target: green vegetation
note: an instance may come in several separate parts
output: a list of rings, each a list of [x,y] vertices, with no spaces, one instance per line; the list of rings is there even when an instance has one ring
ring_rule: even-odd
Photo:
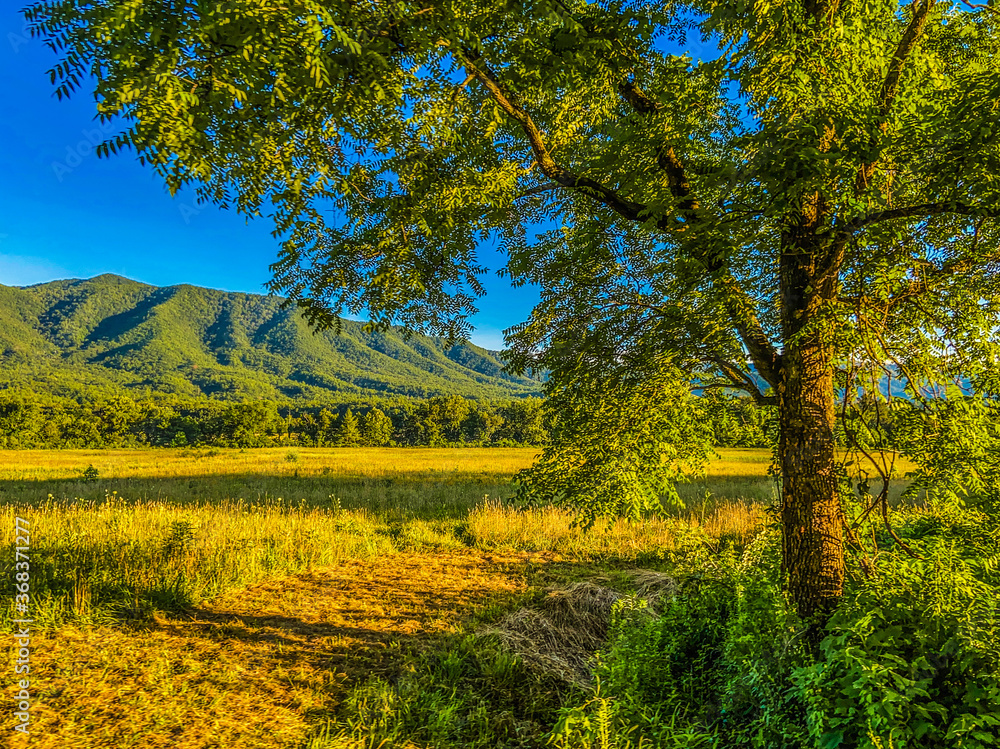
[[[510,446],[540,444],[549,436],[539,398],[526,398],[515,401],[472,401],[457,396],[437,397],[421,401],[399,398],[371,404],[348,403],[326,407],[293,405],[279,407],[271,402],[228,403],[204,400],[192,402],[163,399],[137,402],[122,394],[108,401],[79,404],[71,402],[40,403],[31,391],[0,391],[0,448],[81,448],[157,446],[162,447],[206,446],[232,447],[297,446],[480,446]]]
[[[92,85],[98,115],[122,127],[99,151],[135,150],[173,190],[195,189],[201,199],[257,216],[267,211],[283,244],[270,287],[288,294],[319,327],[336,325],[345,311],[364,311],[376,323],[460,338],[483,290],[481,248],[490,241],[509,257],[504,271],[515,284],[537,284],[541,301],[508,336],[514,370],[582,374],[580,389],[629,371],[656,375],[664,359],[709,386],[743,390],[760,403],[778,406],[784,567],[799,613],[821,625],[838,607],[847,574],[834,414],[900,377],[914,400],[933,390],[954,397],[966,382],[985,400],[999,391],[1000,148],[995,113],[1000,24],[991,4],[917,1],[912,4],[797,0],[771,4],[707,0],[600,2],[583,0],[398,2],[297,0],[282,14],[252,1],[205,7],[194,0],[97,3],[55,0],[26,8],[30,28],[60,55],[50,75],[59,97]],[[698,37],[709,60],[676,53]]]
[[[176,190],[256,217],[269,210],[282,247],[270,288],[287,293],[305,317],[279,310],[274,300],[131,286],[93,300],[72,284],[14,292],[1,315],[19,377],[81,409],[49,428],[13,399],[2,410],[8,442],[32,433],[45,444],[125,444],[140,422],[106,382],[234,403],[186,431],[181,410],[168,414],[170,444],[269,445],[268,470],[288,482],[323,482],[305,445],[338,444],[341,456],[359,443],[460,444],[546,443],[540,462],[519,477],[526,508],[470,491],[515,474],[456,478],[458,493],[380,469],[372,476],[337,500],[234,499],[106,498],[107,514],[66,491],[91,491],[113,475],[91,458],[57,497],[4,508],[38,517],[40,670],[53,683],[36,715],[48,745],[204,746],[422,747],[989,749],[1000,730],[1000,429],[1000,181],[996,110],[1000,19],[993,4],[911,3],[523,0],[354,0],[206,3],[189,0],[52,0],[26,9],[30,28],[62,56],[50,73],[58,97],[93,83],[98,116],[122,127],[98,152],[132,149]],[[518,423],[509,400],[537,392],[540,381],[501,374],[488,354],[423,338],[402,346],[392,325],[460,340],[482,289],[480,249],[488,241],[507,254],[509,279],[540,288],[540,304],[508,337],[515,372],[547,372],[545,415]],[[668,484],[687,464],[697,469],[710,439],[722,444],[773,444],[774,493],[762,507],[745,481],[730,476],[732,492],[692,497]],[[363,310],[387,336],[376,340],[354,326],[336,340],[324,332]],[[404,417],[368,399],[390,395],[422,396]],[[697,61],[669,50],[697,35],[716,58]],[[91,700],[71,702],[68,680],[84,675]],[[316,414],[278,411],[293,396],[317,405]],[[87,369],[72,387],[57,355]],[[18,477],[10,496],[40,487]],[[109,663],[107,640],[129,654]],[[892,482],[901,470],[915,474],[905,489]],[[720,395],[741,390],[757,407]],[[36,363],[57,363],[51,380]]]
[[[473,400],[454,396],[423,399],[391,398],[312,405],[297,402],[281,405],[269,401],[223,402],[205,399],[190,401],[161,396],[136,400],[121,392],[105,393],[100,400],[80,402],[45,398],[26,388],[0,390],[0,448],[85,448],[142,446],[179,447],[189,446],[256,447],[279,445],[297,446],[478,445],[516,446],[547,444],[555,409],[543,410],[541,399],[529,397],[512,400]],[[771,445],[775,429],[774,408],[758,407],[747,398],[729,397],[714,392],[690,401],[698,417],[687,425],[695,428],[690,436],[718,446],[762,447]],[[619,409],[619,428],[623,428],[634,413],[646,413],[648,404],[634,401],[630,408]]]
[[[544,407],[552,416],[553,428],[550,441],[537,463],[521,475],[519,498],[533,504],[552,504],[573,507],[587,524],[602,516],[618,516],[639,519],[680,503],[675,483],[702,470],[710,452],[711,419],[706,419],[704,411],[724,410],[725,403],[693,397],[679,373],[665,361],[658,372],[622,373],[616,378],[600,378],[587,371],[561,371],[545,385],[549,396]]]
[[[682,504],[660,519],[597,521],[588,533],[573,525],[574,513],[551,507],[521,510],[499,499],[512,493],[512,478],[537,455],[533,449],[273,449],[259,450],[0,451],[0,523],[12,530],[14,513],[31,521],[36,720],[32,746],[71,749],[136,745],[196,749],[221,741],[240,746],[327,749],[698,747],[728,748],[988,749],[1000,715],[1000,566],[1000,498],[984,493],[969,508],[897,501],[904,482],[895,484],[891,523],[915,558],[896,542],[879,520],[865,520],[856,531],[876,544],[851,556],[845,602],[814,650],[780,586],[780,536],[773,524],[776,491],[767,450],[723,449],[702,480],[680,487]],[[9,600],[2,612],[7,629],[14,613]]]
[[[161,289],[109,274],[88,280],[59,281],[23,288],[0,286],[0,387],[27,388],[48,399],[100,402],[122,393],[135,400],[170,397],[175,400],[270,401],[278,403],[321,404],[351,402],[367,403],[396,396],[419,398],[456,395],[478,399],[509,399],[539,394],[540,381],[506,374],[496,354],[467,343],[447,348],[443,340],[417,335],[407,338],[397,329],[368,333],[361,322],[343,321],[340,334],[312,331],[295,308],[283,308],[281,298],[218,291],[186,285]]]

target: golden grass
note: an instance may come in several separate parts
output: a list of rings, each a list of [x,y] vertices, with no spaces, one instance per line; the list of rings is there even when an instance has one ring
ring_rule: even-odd
[[[689,524],[695,528],[701,527],[712,538],[730,537],[742,545],[747,545],[765,521],[761,506],[743,501],[726,499],[715,504],[707,514],[691,511],[687,512],[685,516]]]
[[[0,450],[0,481],[33,481],[81,479],[84,470],[91,465],[98,470],[102,480],[140,479],[166,479],[196,477],[240,477],[255,476],[272,478],[319,477],[331,476],[339,478],[467,480],[485,478],[508,478],[521,469],[529,466],[539,451],[533,448],[284,448],[235,449],[33,450]]]
[[[384,479],[466,480],[507,478],[530,465],[540,450],[531,447],[505,448],[295,448],[224,449],[184,449],[52,450],[0,450],[0,482],[14,482],[81,479],[84,470],[91,465],[98,470],[102,480],[256,476],[273,478],[320,477]],[[766,477],[771,461],[771,451],[761,448],[715,448],[718,455],[708,466],[708,478]],[[911,462],[900,456],[895,460],[899,472],[914,470]],[[857,465],[870,468],[868,461],[862,458]]]
[[[743,477],[767,477],[772,460],[771,450],[762,448],[714,448],[718,455],[709,464],[707,473],[709,478],[725,478],[731,480]],[[895,471],[900,477],[904,473],[915,469],[917,465],[898,453],[895,457]],[[871,474],[875,474],[874,466],[865,456],[851,455],[850,459],[856,463],[849,469],[854,472],[859,468],[866,470]],[[891,461],[893,457],[891,453],[886,453],[886,459]],[[877,454],[872,457],[880,458]]]
[[[320,508],[340,507],[405,518],[420,517],[463,517],[482,497],[508,493],[513,474],[532,463],[536,450],[523,448],[469,449],[381,448],[334,449],[278,449],[245,450],[138,450],[0,451],[0,501],[37,505],[51,495],[57,500],[101,502],[112,492],[132,502],[163,502],[173,504],[198,504],[242,501],[255,504],[282,501]],[[92,464],[99,478],[85,481],[84,472]]]
[[[487,501],[472,510],[468,517],[468,530],[478,546],[487,550],[503,552],[508,551],[547,552],[571,558],[604,558],[633,559],[642,554],[654,554],[673,547],[679,525],[688,526],[683,520],[653,518],[639,522],[624,519],[612,520],[598,520],[589,531],[571,527],[575,516],[570,510],[549,507],[524,511],[493,501]]]
[[[523,578],[505,567],[486,564],[478,553],[393,554],[364,561],[354,560],[232,592],[182,618],[159,617],[141,629],[72,626],[37,634],[32,657],[32,679],[37,699],[32,708],[32,734],[27,742],[14,735],[12,713],[6,710],[2,730],[15,737],[12,746],[51,749],[262,747],[300,746],[314,731],[315,723],[332,712],[344,695],[347,679],[398,669],[408,651],[424,648],[440,635],[456,631],[477,609],[509,601],[524,589]],[[8,680],[3,689],[4,701],[11,705],[16,688]]]
[[[49,500],[28,511],[10,505],[0,506],[0,521],[7,536],[13,532],[15,515],[27,515],[31,524],[32,596],[35,617],[42,625],[56,625],[70,618],[91,621],[140,618],[155,608],[183,608],[234,587],[246,585],[268,576],[283,575],[349,558],[365,558],[395,550],[391,539],[379,531],[384,525],[367,511],[338,512],[276,502],[253,506],[240,501],[178,506],[159,502],[134,504],[113,496],[101,502],[58,502]],[[0,608],[11,618],[13,601],[7,599]]]
[[[600,521],[589,534],[571,527],[573,514],[554,508],[520,512],[502,502],[514,473],[533,462],[534,449],[279,449],[251,450],[0,451],[0,522],[10,543],[15,514],[31,520],[34,609],[32,746],[40,749],[354,746],[347,738],[314,743],[318,728],[335,712],[348,684],[369,674],[391,675],[409,667],[407,654],[462,629],[485,610],[502,610],[550,570],[587,570],[588,560],[650,560],[667,556],[694,533],[746,543],[763,522],[762,506],[776,498],[768,450],[722,449],[704,479],[679,488],[688,506],[673,517],[642,522]],[[9,706],[16,690],[9,678],[1,690]],[[19,741],[8,709],[2,728]],[[9,627],[12,602],[10,595],[0,605]],[[84,482],[83,471],[93,464],[99,479]],[[10,559],[0,564],[5,579],[12,572]]]

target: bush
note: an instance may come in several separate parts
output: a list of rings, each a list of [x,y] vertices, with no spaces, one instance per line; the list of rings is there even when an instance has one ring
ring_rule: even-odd
[[[647,605],[641,598],[624,598],[617,606],[609,640],[596,675],[598,690],[584,706],[564,710],[552,738],[563,747],[620,746],[800,748],[808,744],[803,701],[789,691],[791,672],[810,663],[798,629],[777,584],[780,537],[771,529],[760,533],[739,557],[731,547],[710,558],[692,555],[700,570],[688,571],[675,596]],[[690,560],[682,560],[678,568],[691,570]],[[600,737],[608,731],[608,743]]]
[[[331,723],[326,733],[330,745],[385,747],[395,746],[460,747],[467,749],[523,748],[537,746],[545,725],[550,724],[563,687],[556,681],[543,678],[529,670],[517,659],[506,654],[493,637],[467,635],[452,638],[441,650],[416,657],[412,670],[391,681],[376,676],[354,687],[344,702],[337,721]]]
[[[705,562],[700,573],[689,573],[675,597],[649,606],[635,596],[619,602],[593,690],[574,706],[562,709],[551,740],[560,747],[631,746],[821,749],[984,749],[995,746],[1000,726],[1000,532],[995,511],[924,507],[899,511],[893,519],[900,535],[921,558],[910,558],[887,533],[876,534],[880,549],[870,576],[855,574],[820,646],[814,650],[806,643],[805,629],[790,610],[780,589],[780,535],[771,528],[760,533],[739,558],[727,550]]]
[[[984,749],[995,746],[1000,727],[1000,555],[996,521],[981,512],[946,509],[910,514],[900,533],[921,558],[911,558],[897,551],[885,554],[875,576],[860,583],[831,620],[819,663],[796,673],[795,682],[809,701],[809,728],[819,747],[851,746],[866,749],[891,746],[895,749]]]

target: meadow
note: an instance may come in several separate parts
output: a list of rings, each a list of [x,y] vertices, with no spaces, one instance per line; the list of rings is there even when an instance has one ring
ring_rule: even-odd
[[[705,477],[680,487],[686,507],[640,523],[604,520],[587,532],[573,526],[570,512],[551,508],[520,510],[508,504],[513,476],[537,454],[526,448],[443,449],[278,449],[244,450],[0,451],[0,522],[12,544],[15,515],[30,521],[32,617],[32,747],[241,747],[540,746],[561,740],[564,746],[591,746],[590,739],[560,739],[552,727],[565,724],[567,700],[589,704],[579,665],[607,634],[607,618],[563,631],[593,642],[575,654],[542,648],[537,632],[588,607],[609,614],[612,601],[641,589],[670,587],[683,569],[726,565],[766,536],[777,493],[767,450],[721,449]],[[9,596],[0,609],[5,629],[13,629],[14,602]],[[16,690],[8,679],[3,692],[9,705]],[[1,564],[6,579],[14,574],[11,558]],[[13,724],[9,711],[3,715],[8,736]],[[539,614],[548,604],[560,612]]]

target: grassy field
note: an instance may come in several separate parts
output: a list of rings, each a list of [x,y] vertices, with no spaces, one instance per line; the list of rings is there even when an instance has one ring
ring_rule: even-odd
[[[672,517],[640,523],[601,522],[588,534],[572,527],[572,515],[555,509],[522,512],[507,506],[511,478],[536,455],[532,449],[264,449],[258,450],[38,451],[0,452],[0,518],[12,544],[15,514],[31,522],[32,664],[32,747],[309,747],[377,745],[375,729],[351,730],[341,714],[373,715],[372,701],[391,699],[385,692],[365,692],[374,676],[396,681],[406,672],[449,668],[439,655],[527,601],[537,600],[547,586],[616,575],[633,568],[664,569],[685,545],[745,544],[766,519],[765,507],[777,497],[765,450],[722,450],[705,478],[681,488],[688,508]],[[532,747],[540,729],[518,710],[524,734]],[[13,628],[14,603],[9,596],[0,606],[6,629]],[[406,746],[406,739],[383,734],[384,746]],[[483,668],[508,668],[500,654]],[[8,705],[17,691],[9,679],[4,686]],[[0,565],[7,580],[14,574],[12,559]],[[5,731],[12,736],[13,717],[5,712]]]

